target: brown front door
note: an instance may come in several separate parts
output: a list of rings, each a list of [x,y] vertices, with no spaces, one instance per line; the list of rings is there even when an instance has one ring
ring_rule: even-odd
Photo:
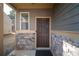
[[[49,18],[37,18],[37,28],[36,26],[37,30],[37,48],[40,47],[38,48],[43,47],[49,47]]]

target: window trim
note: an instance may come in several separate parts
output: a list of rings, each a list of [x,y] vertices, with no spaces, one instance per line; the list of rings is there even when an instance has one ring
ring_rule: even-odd
[[[26,30],[30,30],[30,17],[29,12],[20,12],[20,30],[24,30],[21,28],[21,17],[22,13],[27,13],[28,15],[28,29],[24,29]]]

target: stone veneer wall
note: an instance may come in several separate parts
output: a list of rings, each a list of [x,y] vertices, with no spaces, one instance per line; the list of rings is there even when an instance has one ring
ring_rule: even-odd
[[[16,33],[16,47],[17,45],[16,49],[21,50],[22,50],[35,49],[35,33]]]
[[[63,32],[53,32],[52,35],[52,39],[51,43],[52,47],[51,45],[51,50],[53,54],[53,55],[58,56],[79,56],[79,36],[78,38],[79,34],[78,33],[75,37],[73,34],[71,34]],[[69,35],[70,35],[70,36],[69,37]],[[73,36],[73,37],[72,38],[72,36]]]

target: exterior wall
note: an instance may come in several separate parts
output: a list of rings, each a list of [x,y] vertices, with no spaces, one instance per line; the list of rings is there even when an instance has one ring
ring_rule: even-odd
[[[73,32],[59,31],[52,31],[52,39],[51,43],[52,45],[51,50],[53,54],[53,55],[58,56],[79,56],[79,32]]]
[[[4,52],[4,55],[7,55],[12,52],[15,48],[15,34],[11,34],[12,30],[12,20],[8,17],[10,16],[7,16],[4,12],[4,23],[3,21],[4,27],[3,29],[4,31],[3,30],[4,34],[3,32],[4,36],[2,37],[4,37],[3,44],[4,48],[3,46],[4,50],[3,48]]]
[[[4,4],[0,3],[0,55],[3,55],[3,5]]]
[[[17,17],[16,24],[16,30],[19,30],[20,28],[19,24],[20,20],[20,11],[24,12],[23,11],[31,13],[30,14],[30,30],[35,30],[35,17],[38,16],[42,17],[45,16],[46,17],[47,16],[52,17],[53,12],[52,14],[53,11],[51,10],[20,10],[18,12],[17,10],[17,15],[16,19]]]
[[[10,34],[12,31],[12,22],[10,18],[4,13],[4,34]]]
[[[15,34],[6,34],[8,35],[4,35],[4,40],[3,41],[4,47],[3,51],[4,49],[4,55],[9,55],[14,49],[15,51],[15,44],[16,46],[15,40],[16,42],[15,38]]]
[[[79,9],[79,4],[78,3],[74,4],[75,3],[70,4],[72,3],[69,4],[68,3],[64,4],[56,4],[58,5],[54,7],[54,12],[53,10],[54,14],[53,17],[54,15],[54,17],[52,21],[52,30],[57,30],[70,31],[79,31],[79,26],[78,28],[79,24],[79,11],[78,13]]]
[[[20,50],[29,49],[35,49],[36,48],[36,44],[35,40],[36,42],[35,38],[36,40],[35,34],[36,36],[36,26],[35,28],[36,23],[35,19],[36,15],[38,17],[52,17],[52,10],[21,10],[17,11],[17,12],[16,16],[17,15],[16,19],[17,17],[16,22],[16,38],[17,42],[16,40],[17,49],[22,49]],[[20,11],[22,11],[23,13],[23,11],[31,13],[30,14],[30,30],[26,31],[26,30],[22,32],[23,31],[18,31],[20,28],[20,22],[19,24],[20,20]],[[26,43],[25,44],[25,42],[26,42]]]
[[[53,17],[54,15],[52,22],[52,26],[51,24],[52,28],[52,34],[51,32],[52,37],[51,42],[52,40],[51,45],[51,50],[53,54],[54,52],[54,55],[61,55],[70,56],[74,55],[72,56],[77,55],[78,57],[79,53],[79,36],[78,38],[79,34],[78,32],[79,30],[79,26],[78,28],[79,24],[79,11],[78,13],[79,8],[79,4],[75,4],[71,3],[73,4],[59,4],[55,5],[53,12]]]
[[[16,36],[16,46],[17,50],[30,50],[33,49],[31,50],[35,49],[35,33],[17,33]]]
[[[20,30],[20,15],[19,11],[16,11],[16,31],[19,30]]]

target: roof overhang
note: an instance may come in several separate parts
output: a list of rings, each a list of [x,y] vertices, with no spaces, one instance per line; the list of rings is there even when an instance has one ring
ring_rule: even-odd
[[[20,10],[33,9],[53,9],[53,5],[55,4],[51,3],[9,3],[9,5],[13,6],[15,9]]]

